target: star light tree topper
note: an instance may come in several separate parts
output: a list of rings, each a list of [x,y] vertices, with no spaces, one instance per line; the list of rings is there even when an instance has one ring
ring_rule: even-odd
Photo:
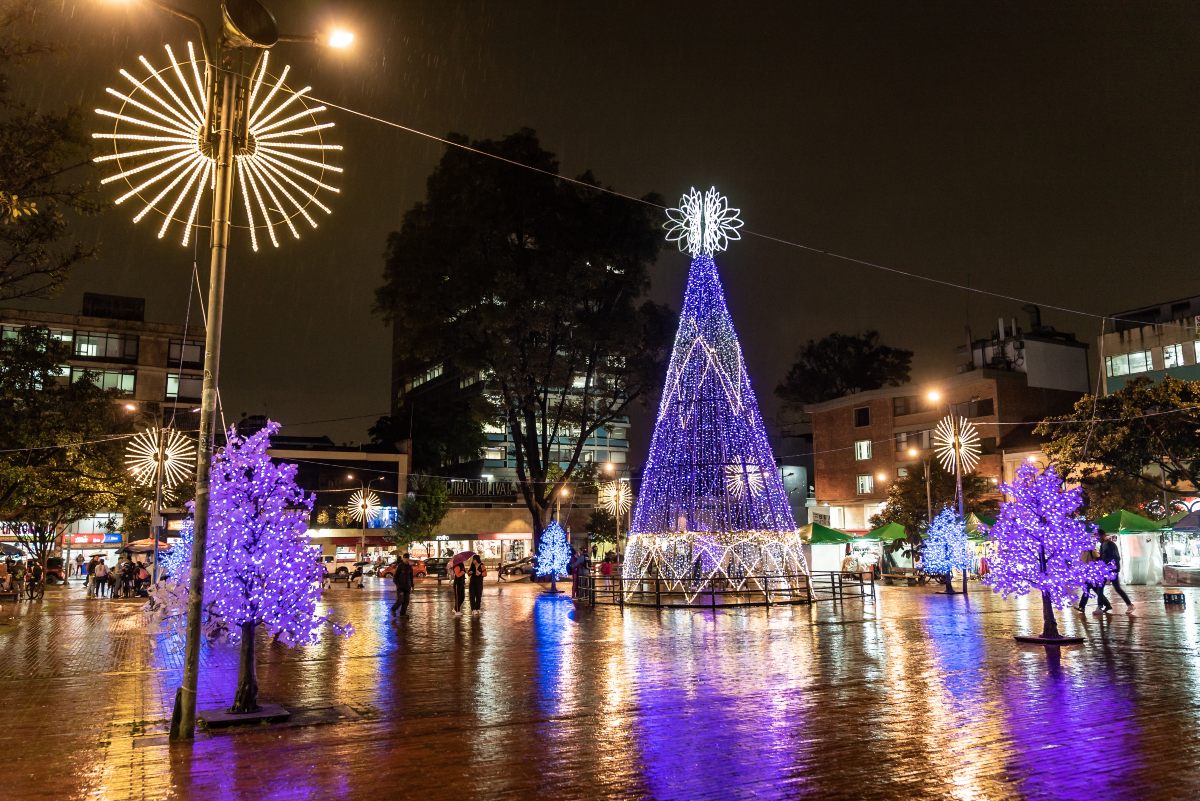
[[[741,592],[771,594],[772,601],[807,600],[807,571],[796,526],[767,438],[712,254],[741,236],[739,213],[713,188],[702,195],[694,188],[682,197],[679,208],[668,211],[667,238],[692,255],[687,287],[643,480],[636,504],[624,571],[626,579],[653,576],[690,603],[716,580]]]

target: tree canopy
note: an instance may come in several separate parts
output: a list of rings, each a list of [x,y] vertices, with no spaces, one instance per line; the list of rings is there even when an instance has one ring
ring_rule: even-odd
[[[799,349],[797,359],[775,392],[786,403],[799,405],[826,401],[849,394],[889,386],[898,386],[908,382],[913,352],[881,344],[879,333],[873,329],[860,334],[850,335],[835,332],[819,340],[810,340]]]
[[[1200,484],[1200,382],[1181,380],[1166,376],[1156,383],[1145,376],[1130,381],[1121,389],[1103,397],[1083,396],[1068,415],[1046,419],[1034,432],[1050,438],[1043,447],[1054,463],[1067,467],[1069,481],[1079,481],[1087,498],[1089,515],[1147,503],[1165,492],[1191,491]]]
[[[439,363],[465,377],[478,375],[490,407],[485,416],[506,427],[515,446],[514,460],[521,492],[539,536],[555,497],[579,466],[585,443],[600,427],[623,418],[631,403],[654,391],[660,381],[672,327],[667,310],[643,299],[649,287],[649,270],[662,240],[655,195],[644,206],[586,188],[597,183],[589,172],[578,177],[584,186],[555,178],[559,167],[554,155],[542,149],[534,132],[526,128],[499,140],[472,141],[469,146],[539,170],[527,170],[450,146],[428,181],[426,198],[406,213],[401,230],[388,237],[384,285],[377,291],[377,310],[393,325],[396,350],[407,355],[400,367],[417,372]],[[560,479],[548,480],[551,465],[566,465]],[[454,143],[468,144],[466,137],[452,135]]]
[[[401,514],[393,528],[393,539],[397,547],[403,549],[415,542],[431,540],[450,507],[448,484],[440,478],[424,478],[414,488],[414,492],[406,498]]]
[[[104,511],[126,507],[137,494],[124,467],[123,449],[126,439],[116,436],[129,425],[120,414],[114,393],[99,389],[90,380],[67,381],[62,366],[68,358],[68,349],[42,328],[26,327],[0,342],[0,520],[23,523],[19,537],[43,561],[65,528],[79,519]]]
[[[89,164],[90,141],[84,133],[78,108],[56,114],[33,109],[13,99],[6,74],[10,69],[50,50],[46,43],[22,40],[13,31],[34,13],[36,3],[19,0],[0,9],[0,166],[0,299],[51,296],[63,285],[71,268],[94,255],[94,249],[70,239],[68,217],[72,214],[95,212],[101,206],[83,179],[68,179],[73,169]]]
[[[911,542],[917,543],[929,524],[924,463],[911,469],[908,475],[897,478],[891,485],[885,507],[869,521],[872,528],[894,522],[904,526]],[[973,474],[963,476],[964,507],[967,514],[993,514],[997,507],[995,489],[986,478]],[[943,469],[935,460],[930,460],[930,496],[934,514],[944,507],[956,507],[956,483],[954,475]]]

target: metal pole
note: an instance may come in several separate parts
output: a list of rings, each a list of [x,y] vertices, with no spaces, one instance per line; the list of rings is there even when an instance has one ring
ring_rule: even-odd
[[[958,505],[959,521],[965,525],[964,500],[963,494],[961,466],[962,446],[960,435],[958,417],[954,415],[951,406],[951,413],[954,436],[954,449],[956,480],[956,489]],[[964,565],[962,570],[963,576],[963,595],[967,595],[967,569]]]
[[[196,485],[183,681],[177,692],[170,733],[171,741],[186,741],[194,738],[199,665],[204,568],[209,520],[209,487],[211,462],[214,446],[217,382],[220,355],[225,271],[227,262],[232,195],[233,131],[235,124],[235,95],[240,81],[230,63],[222,63],[218,96],[210,99],[209,107],[214,108],[220,103],[218,116],[214,120],[217,141],[211,238],[210,279],[208,297],[208,325],[206,338]]]
[[[924,466],[927,500],[927,525],[932,522],[931,479],[930,471],[931,465],[931,458],[927,457],[924,462]]]
[[[157,459],[155,485],[155,495],[151,535],[153,539],[153,555],[152,576],[153,582],[157,584],[159,568],[158,564],[159,558],[159,549],[158,545],[162,527],[162,475],[164,467],[164,434],[160,420],[156,421],[157,443]]]

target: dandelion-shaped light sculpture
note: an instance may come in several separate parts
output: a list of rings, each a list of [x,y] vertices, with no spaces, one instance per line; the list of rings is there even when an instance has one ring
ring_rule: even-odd
[[[933,440],[936,455],[943,468],[948,472],[955,472],[956,467],[962,475],[971,472],[979,462],[981,450],[979,436],[976,428],[964,417],[959,417],[956,422],[952,416],[947,416],[940,421],[935,428]]]
[[[113,121],[111,131],[93,133],[94,139],[111,141],[114,152],[94,158],[97,164],[114,165],[117,171],[100,180],[102,184],[124,182],[129,188],[115,200],[116,205],[131,201],[138,209],[132,218],[136,224],[152,212],[163,216],[157,234],[161,240],[177,223],[183,246],[188,244],[196,227],[207,227],[199,220],[201,205],[214,183],[216,159],[206,128],[211,120],[209,83],[211,71],[189,41],[186,58],[180,61],[170,46],[165,46],[168,64],[160,68],[141,56],[144,78],[123,69],[119,73],[130,85],[121,89],[107,88],[107,93],[121,102],[115,110],[98,108],[95,113]],[[257,252],[263,231],[275,248],[284,229],[298,240],[300,223],[316,228],[315,210],[332,213],[320,196],[340,191],[329,183],[331,173],[343,172],[326,158],[342,146],[326,143],[322,133],[335,123],[319,121],[327,106],[310,104],[306,99],[311,87],[293,91],[284,84],[290,68],[285,66],[277,78],[268,73],[269,52],[264,50],[248,84],[244,129],[234,131],[234,193],[242,198],[232,224],[249,232],[251,247]]]
[[[619,480],[604,483],[600,488],[599,499],[601,508],[618,519],[628,512],[632,504],[632,493],[628,482]]]
[[[195,446],[191,439],[179,431],[172,429],[151,428],[136,434],[129,442],[126,452],[126,465],[134,483],[139,486],[154,488],[160,478],[164,501],[170,502],[174,497],[172,490],[184,483],[193,474],[195,458]],[[160,437],[162,446],[160,456]]]
[[[739,457],[732,463],[725,466],[726,481],[726,487],[731,496],[740,500],[748,497],[757,496],[766,487],[762,468],[751,459]]]
[[[375,492],[358,490],[351,497],[347,509],[353,520],[362,524],[370,523],[378,515],[381,505],[379,496]]]

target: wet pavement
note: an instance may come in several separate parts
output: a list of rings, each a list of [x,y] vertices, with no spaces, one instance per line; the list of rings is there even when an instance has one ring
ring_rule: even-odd
[[[135,601],[86,600],[81,589],[50,589],[44,602],[0,607],[1,799],[206,799],[593,799],[1194,799],[1200,796],[1200,590],[1188,590],[1186,609],[1164,609],[1160,588],[1131,588],[1137,611],[1100,618],[1063,612],[1060,625],[1087,638],[1085,645],[1052,649],[1015,644],[1012,635],[1040,631],[1040,603],[1001,600],[980,589],[968,598],[940,596],[925,588],[881,588],[878,603],[718,611],[586,609],[527,584],[487,585],[482,617],[453,618],[446,588],[431,582],[417,589],[409,619],[389,624],[390,587],[381,582],[361,591],[337,587],[326,594],[337,616],[355,623],[357,635],[291,651],[263,640],[259,659],[260,700],[280,702],[296,712],[291,725],[200,735],[192,745],[170,746],[164,736],[181,665],[178,645],[146,632]],[[236,678],[236,647],[205,647],[200,707],[228,705]]]

